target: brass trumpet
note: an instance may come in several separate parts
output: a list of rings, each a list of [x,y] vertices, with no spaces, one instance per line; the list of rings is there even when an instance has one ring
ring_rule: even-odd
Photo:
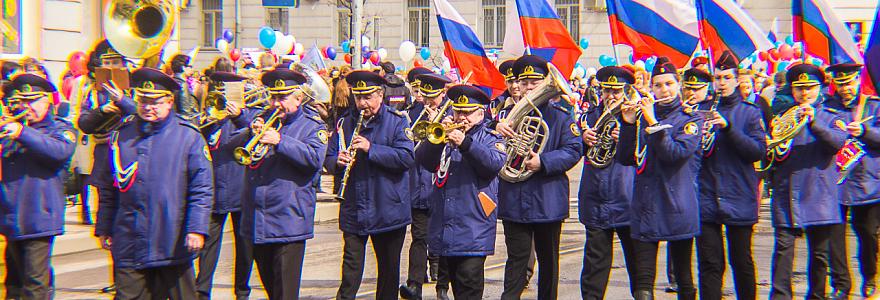
[[[263,136],[270,128],[278,132],[282,127],[280,120],[280,109],[276,109],[264,123],[260,131],[251,138],[245,146],[235,148],[233,152],[234,157],[237,162],[242,165],[250,165],[255,162],[262,160],[269,150],[269,146],[260,142],[260,140]]]
[[[422,120],[420,123],[417,123],[413,132],[414,140],[419,142],[423,141],[427,141],[433,144],[442,144],[447,142],[447,132],[467,126],[463,123],[455,124],[430,123]]]
[[[271,97],[268,88],[264,86],[262,86],[246,92],[242,95],[243,97],[243,102],[246,108],[250,108],[262,106],[266,104]]]

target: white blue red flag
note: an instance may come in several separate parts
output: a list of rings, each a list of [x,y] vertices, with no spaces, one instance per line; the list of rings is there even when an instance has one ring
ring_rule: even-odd
[[[686,65],[697,47],[699,40],[698,23],[695,11],[693,7],[681,1],[675,0],[606,0],[613,44],[625,44],[632,47],[634,55],[638,57],[645,57],[654,55],[668,57],[673,64],[680,68]]]
[[[852,63],[863,63],[863,59],[851,34],[846,28],[843,22],[838,18],[825,1],[821,0],[792,0],[794,38],[803,43],[803,49],[806,53],[821,59],[827,64]]]
[[[697,9],[697,17],[699,21],[700,37],[704,48],[711,49],[711,58],[719,58],[724,51],[730,51],[739,61],[757,51],[763,51],[775,47],[767,38],[767,36],[748,14],[738,5],[731,0],[696,0],[695,5]]]
[[[525,46],[532,55],[540,56],[554,64],[561,73],[567,78],[572,72],[582,51],[559,18],[555,11],[546,1],[534,0],[514,0],[519,17],[518,19],[522,32],[523,42]]]

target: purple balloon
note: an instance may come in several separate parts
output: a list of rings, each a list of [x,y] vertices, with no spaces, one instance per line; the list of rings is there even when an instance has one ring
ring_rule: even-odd
[[[227,42],[232,43],[232,42],[234,38],[234,33],[229,29],[223,29],[222,36]]]
[[[337,57],[337,53],[334,47],[330,46],[332,47],[328,47],[325,54],[328,59],[333,60]]]
[[[365,46],[362,52],[362,55],[364,59],[369,59],[370,55],[371,55],[371,51],[366,47]]]

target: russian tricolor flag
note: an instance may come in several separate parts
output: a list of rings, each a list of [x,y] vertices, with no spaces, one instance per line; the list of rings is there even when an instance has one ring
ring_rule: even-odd
[[[668,57],[673,64],[680,68],[686,66],[699,41],[698,25],[695,10],[684,2],[676,0],[606,0],[613,44],[626,44],[632,47],[635,55],[644,57],[654,55]]]
[[[864,55],[864,60],[866,72],[862,73],[863,93],[868,94],[877,95],[880,82],[880,4],[878,4],[877,12],[876,12],[874,20],[875,20],[870,38],[869,38]]]
[[[522,32],[523,42],[531,54],[539,56],[554,64],[567,80],[574,68],[581,54],[581,50],[557,15],[555,11],[546,1],[538,0],[515,0],[516,7]]]
[[[700,37],[704,48],[711,49],[713,57],[718,59],[724,51],[730,51],[739,61],[755,52],[771,49],[774,45],[768,40],[767,36],[745,11],[731,0],[696,0],[695,5],[697,9],[697,17],[699,21]]]
[[[464,77],[470,74],[469,82],[481,89],[493,98],[501,94],[505,88],[505,79],[488,57],[481,42],[476,35],[473,29],[449,2],[445,0],[434,0],[438,22],[445,48],[444,53],[450,61],[450,65],[458,70],[460,75]]]
[[[843,23],[823,0],[792,0],[793,24],[795,39],[803,43],[803,49],[806,53],[822,59],[826,64],[851,63],[862,63],[863,59],[852,36]]]

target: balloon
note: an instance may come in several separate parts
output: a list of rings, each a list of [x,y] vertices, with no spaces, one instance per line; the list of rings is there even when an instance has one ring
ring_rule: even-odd
[[[349,41],[347,40],[345,41],[343,41],[341,45],[343,52],[348,53],[350,52],[350,46],[351,46]]]
[[[609,66],[616,65],[616,61],[614,58],[604,54],[601,54],[599,58],[600,65],[605,66]]]
[[[326,52],[328,47],[325,46],[320,48],[320,53],[322,57],[322,58],[326,58]]]
[[[372,64],[374,65],[378,65],[380,61],[380,57],[378,53],[378,52],[373,51],[369,56],[369,59]]]
[[[787,35],[785,39],[785,43],[790,46],[794,45],[794,39],[792,35]]]
[[[413,42],[409,41],[405,41],[403,42],[402,42],[399,48],[399,57],[400,57],[402,61],[406,62],[411,61],[414,57],[416,52],[416,48]]]
[[[778,41],[774,43],[774,47],[778,48],[780,46],[785,42],[779,41]]]
[[[305,49],[304,50],[304,45],[300,43],[295,43],[294,50],[293,50],[295,54],[300,55],[301,55],[304,53]]]
[[[802,48],[794,48],[794,58],[803,57],[803,52]]]
[[[222,34],[223,39],[230,43],[233,41],[234,37],[234,33],[229,29],[223,29]]]
[[[229,53],[230,58],[233,62],[237,62],[241,57],[241,51],[238,49],[234,49],[231,49]]]
[[[645,60],[645,70],[653,70],[657,60],[657,57],[655,56],[651,56]]]
[[[292,36],[286,36],[279,32],[276,32],[276,38],[277,42],[272,49],[275,54],[281,55],[290,54],[293,49],[294,45],[294,40]]]
[[[779,52],[776,50],[778,49],[770,49],[768,52],[770,58],[774,61],[779,59],[780,57]]]
[[[337,53],[335,49],[335,47],[328,47],[326,51],[327,57],[328,59],[333,60],[337,57]]]
[[[362,57],[365,59],[369,59],[372,52],[372,51],[367,50],[369,51],[363,51],[362,53]]]
[[[420,67],[422,66],[422,62],[420,60],[416,60],[413,62],[413,66],[416,67]]]
[[[370,39],[366,36],[362,36],[362,45],[367,46],[371,45],[370,44]]]
[[[361,50],[362,54],[363,56],[363,54],[371,52],[370,48],[368,47],[370,46],[362,46]]]
[[[265,48],[271,48],[275,45],[276,41],[276,36],[272,28],[263,26],[259,31],[259,35],[258,36],[260,44]]]
[[[783,59],[789,59],[793,58],[794,54],[794,52],[793,48],[789,45],[785,44],[781,46],[780,47],[778,51],[779,52],[779,56]]]
[[[597,70],[595,67],[591,67],[586,70],[586,76],[584,77],[588,77],[593,75],[596,74]]]
[[[766,52],[763,51],[759,53],[759,58],[763,61],[767,61],[769,58],[769,54]]]
[[[348,64],[351,64],[351,57],[352,59],[351,54],[346,53],[343,57],[345,62]]]
[[[638,68],[645,69],[645,62],[641,60],[639,60],[634,63],[634,65]]]
[[[822,66],[823,62],[822,59],[818,58],[812,58],[810,62],[816,66]]]
[[[785,70],[790,64],[790,62],[786,61],[781,61],[783,62],[779,62],[776,67],[776,72],[780,72]]]
[[[386,49],[385,48],[381,48],[377,50],[378,55],[381,61],[382,60],[386,60],[388,53]]]
[[[579,44],[580,48],[584,49],[584,50],[588,48],[589,46],[590,41],[589,40],[587,37],[583,37],[579,40]]]
[[[431,55],[430,50],[428,47],[422,47],[420,51],[420,56],[423,60],[427,60],[430,56]]]
[[[86,65],[87,67],[87,57],[85,53],[81,51],[76,51],[71,54],[68,59],[68,68],[73,76],[73,77],[77,77],[86,74],[87,70]]]
[[[633,55],[631,52],[628,56],[628,61],[631,65],[632,64],[634,60],[633,59]]]
[[[221,38],[219,39],[217,39],[215,43],[216,48],[222,52],[223,53],[227,53],[229,42]]]

